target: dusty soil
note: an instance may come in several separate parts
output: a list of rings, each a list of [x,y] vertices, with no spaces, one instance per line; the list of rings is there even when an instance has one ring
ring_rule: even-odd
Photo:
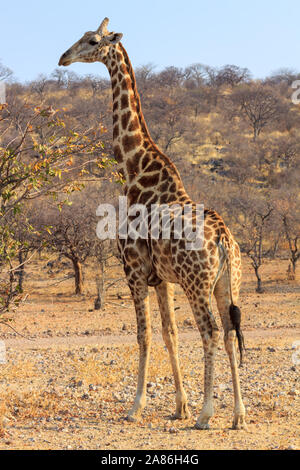
[[[203,399],[203,349],[189,306],[181,290],[176,288],[176,313],[180,336],[180,357],[192,418],[186,421],[171,421],[175,403],[174,387],[167,352],[161,339],[159,311],[152,288],[151,295],[153,318],[153,341],[148,383],[148,403],[140,423],[129,423],[124,418],[133,401],[136,381],[138,351],[135,334],[136,328],[134,311],[126,284],[121,280],[107,292],[105,310],[93,311],[95,292],[93,266],[87,268],[85,277],[86,291],[83,297],[73,296],[73,280],[62,281],[70,271],[69,267],[48,269],[45,261],[36,261],[26,277],[26,287],[31,294],[16,314],[12,327],[26,337],[21,337],[11,329],[0,325],[0,337],[6,344],[6,364],[0,364],[0,449],[254,449],[296,449],[300,448],[299,431],[300,418],[299,392],[299,366],[292,359],[295,355],[294,342],[300,339],[300,282],[286,280],[287,261],[268,261],[262,270],[265,291],[262,295],[255,292],[255,280],[250,264],[244,259],[244,276],[240,304],[243,314],[243,327],[246,344],[245,368],[240,369],[242,391],[247,411],[248,432],[231,430],[233,407],[233,396],[229,363],[221,341],[217,356],[215,390],[215,412],[209,431],[199,431],[193,428]],[[119,267],[111,267],[108,273],[108,283],[124,277]]]

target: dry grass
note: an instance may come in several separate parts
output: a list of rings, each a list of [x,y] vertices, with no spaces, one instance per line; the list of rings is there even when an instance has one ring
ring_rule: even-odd
[[[124,376],[124,371],[131,371],[131,373],[136,374],[137,372],[137,363],[136,359],[137,353],[137,346],[126,346],[114,356],[115,358],[111,360],[98,359],[95,353],[84,360],[77,359],[73,359],[71,365],[74,370],[76,380],[81,381],[86,385],[92,384],[97,385],[101,385],[102,388],[109,387],[114,387],[115,384],[120,383]]]

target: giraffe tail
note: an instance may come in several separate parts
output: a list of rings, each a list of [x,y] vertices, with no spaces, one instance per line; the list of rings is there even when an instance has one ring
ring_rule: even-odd
[[[229,287],[231,302],[229,309],[229,313],[231,322],[236,333],[240,355],[240,368],[243,364],[243,359],[245,347],[244,338],[243,334],[241,330],[241,311],[239,307],[235,305],[233,301],[232,288],[231,258],[230,249],[227,245],[224,241],[222,245],[225,252],[229,283]],[[227,248],[224,247],[225,243]]]
[[[240,367],[242,367],[243,363],[243,353],[245,348],[244,341],[244,337],[240,327],[241,319],[241,311],[238,306],[234,305],[235,304],[231,303],[229,311],[231,321],[236,332],[238,343],[240,355]]]

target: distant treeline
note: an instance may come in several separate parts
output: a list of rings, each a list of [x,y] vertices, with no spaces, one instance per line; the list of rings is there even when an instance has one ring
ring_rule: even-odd
[[[295,277],[297,261],[299,257],[300,221],[299,187],[300,175],[300,107],[292,101],[293,84],[300,76],[296,71],[283,69],[262,80],[254,80],[248,69],[230,65],[219,68],[198,64],[182,69],[170,66],[159,72],[151,64],[136,68],[136,78],[145,117],[152,137],[177,165],[187,190],[194,199],[218,211],[223,217],[240,243],[242,251],[250,257],[257,277],[258,290],[262,290],[260,267],[265,257],[288,255],[287,267],[290,278]],[[1,108],[0,127],[1,164],[0,169],[1,220],[0,225],[1,246],[0,255],[0,290],[13,298],[17,292],[13,286],[19,283],[18,290],[22,290],[20,268],[33,250],[47,249],[70,259],[74,265],[77,293],[82,290],[82,266],[87,257],[96,257],[102,265],[115,248],[101,246],[95,235],[95,210],[98,204],[107,200],[111,201],[119,195],[121,187],[109,181],[113,169],[112,132],[112,101],[109,80],[93,75],[81,77],[68,70],[57,69],[48,77],[41,75],[35,80],[25,84],[14,81],[10,70],[0,65],[0,78],[8,80],[6,91],[7,105]],[[73,205],[63,204],[67,194]],[[88,181],[88,189],[82,189],[82,185]],[[60,210],[57,217],[57,202]],[[8,264],[10,270],[3,269]]]

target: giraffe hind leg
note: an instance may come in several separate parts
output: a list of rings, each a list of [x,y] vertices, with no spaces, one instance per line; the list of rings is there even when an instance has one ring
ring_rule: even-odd
[[[247,429],[245,418],[245,408],[242,399],[237,361],[237,353],[236,342],[238,338],[240,343],[240,348],[242,348],[243,338],[240,329],[240,309],[231,303],[228,274],[226,270],[216,284],[214,292],[224,331],[224,339],[225,347],[229,360],[231,369],[234,395],[234,410],[233,429]],[[238,293],[238,287],[233,284],[232,288],[233,296],[233,301],[237,303]]]
[[[204,358],[205,362],[204,369],[204,398],[202,408],[199,416],[195,425],[196,429],[205,430],[210,429],[209,421],[214,414],[213,392],[214,378],[214,370],[215,358],[219,337],[219,330],[208,328],[210,329],[200,330],[202,338],[204,351]]]
[[[202,338],[204,353],[204,398],[201,411],[195,426],[198,429],[205,430],[209,429],[209,421],[214,413],[213,393],[215,357],[220,333],[212,313],[210,310],[209,294],[209,290],[203,290],[200,295],[194,295],[193,289],[189,286],[183,286],[186,294],[191,306],[197,326]]]

